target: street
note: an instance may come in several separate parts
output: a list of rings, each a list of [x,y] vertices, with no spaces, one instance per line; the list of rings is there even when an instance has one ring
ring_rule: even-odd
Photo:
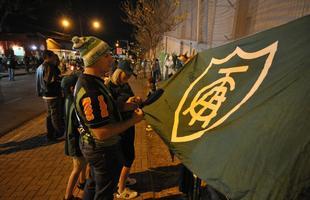
[[[0,126],[0,136],[13,129],[17,126],[35,117],[42,113],[45,109],[45,105],[42,98],[36,96],[35,85],[35,74],[26,74],[28,75],[16,76],[14,81],[8,81],[8,77],[4,77],[0,79]]]
[[[1,116],[1,129],[4,131],[3,127],[17,127],[0,138],[0,200],[19,199],[50,199],[55,200],[63,198],[67,182],[72,166],[72,160],[64,155],[64,141],[50,144],[46,144],[45,139],[45,113],[35,116],[44,110],[44,106],[42,100],[34,95],[34,79],[33,75],[18,76],[15,82],[9,83],[5,80],[1,80],[2,91],[5,96],[1,104],[1,115],[11,118],[5,121]],[[135,148],[136,158],[133,165],[131,176],[137,179],[137,184],[132,188],[140,193],[136,200],[149,199],[180,199],[180,194],[177,187],[180,167],[178,160],[172,161],[168,149],[159,136],[152,132],[145,132],[146,122],[142,121],[136,127],[136,133]],[[137,79],[132,79],[131,84],[136,94],[145,97],[146,89],[145,84],[145,80]],[[14,112],[19,112],[24,114],[19,117],[17,122]],[[75,194],[79,196],[84,194],[75,187]],[[22,121],[28,121],[20,126],[17,125]],[[25,98],[19,99],[19,94],[23,94]],[[13,84],[14,88],[9,90]],[[22,105],[27,103],[27,107]]]

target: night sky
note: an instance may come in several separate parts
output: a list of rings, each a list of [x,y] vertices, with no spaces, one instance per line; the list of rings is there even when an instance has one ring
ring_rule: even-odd
[[[25,8],[30,8],[30,11],[26,12],[28,14],[10,15],[5,24],[5,32],[38,32],[50,34],[58,34],[55,32],[64,32],[72,36],[76,35],[80,35],[80,30],[79,15],[81,20],[83,35],[94,35],[106,41],[111,44],[118,40],[132,40],[132,26],[131,26],[120,19],[126,15],[120,10],[120,4],[123,0],[42,0],[41,3],[34,4],[33,1],[23,1],[25,2],[29,2],[24,4]],[[71,27],[66,30],[64,30],[60,23],[61,17],[66,17],[71,20]],[[102,23],[102,30],[98,31],[93,30],[91,26],[91,22],[94,18],[98,20]]]

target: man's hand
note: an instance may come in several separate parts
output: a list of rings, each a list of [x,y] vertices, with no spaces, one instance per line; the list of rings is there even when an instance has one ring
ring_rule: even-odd
[[[143,113],[142,109],[139,108],[135,109],[135,110],[132,117],[135,123],[135,124],[143,120],[144,118],[144,111]]]
[[[123,106],[123,111],[131,111],[137,109],[142,102],[142,99],[140,97],[134,96],[133,97],[129,97],[129,98]]]
[[[138,96],[132,96],[134,97],[129,97],[129,100],[128,98],[127,103],[132,103],[140,105],[142,103],[142,99]]]

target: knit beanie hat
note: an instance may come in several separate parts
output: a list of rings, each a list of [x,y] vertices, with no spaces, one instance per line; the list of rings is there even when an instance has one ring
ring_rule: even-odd
[[[83,59],[85,67],[89,66],[95,63],[102,56],[110,52],[110,46],[105,42],[93,36],[81,37],[76,36],[72,38],[73,45],[73,49],[78,50],[79,50],[80,54]]]

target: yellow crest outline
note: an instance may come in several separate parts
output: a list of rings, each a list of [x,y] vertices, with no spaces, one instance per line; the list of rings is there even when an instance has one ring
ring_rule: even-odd
[[[171,137],[171,142],[186,142],[194,140],[201,137],[205,133],[210,130],[218,126],[224,122],[227,118],[241,107],[244,103],[248,101],[250,97],[254,94],[261,84],[267,75],[270,68],[278,46],[278,40],[270,45],[258,51],[254,52],[244,52],[241,48],[237,46],[235,50],[229,55],[222,59],[212,58],[210,63],[202,74],[192,83],[190,85],[183,95],[175,112],[173,125]],[[209,70],[213,65],[213,64],[218,65],[225,63],[229,60],[236,55],[243,59],[253,59],[261,57],[268,54],[269,54],[267,58],[263,68],[258,78],[252,87],[242,100],[221,118],[205,129],[196,132],[190,135],[178,137],[177,132],[178,134],[179,116],[182,108],[190,92],[197,83],[207,74]]]

